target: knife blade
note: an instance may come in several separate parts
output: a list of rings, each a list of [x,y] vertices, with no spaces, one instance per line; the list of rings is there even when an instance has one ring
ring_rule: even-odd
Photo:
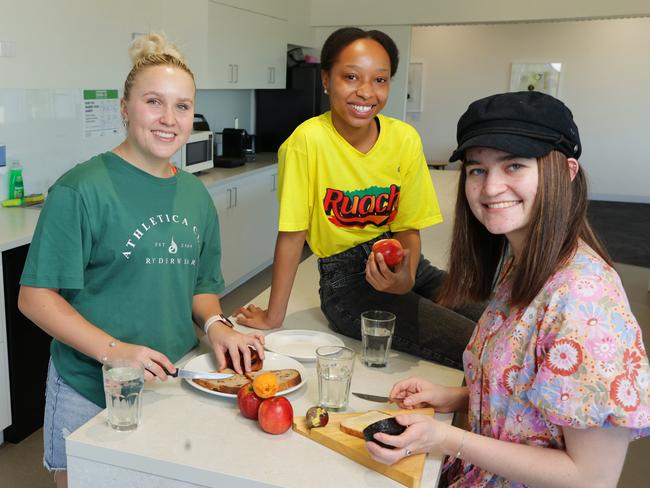
[[[174,377],[192,379],[224,379],[232,377],[234,373],[203,372],[194,371],[177,368],[176,373],[167,373],[169,376]]]
[[[357,392],[352,392],[352,394],[362,399],[375,402],[382,403],[390,403],[390,401],[389,397],[376,395],[368,394]]]

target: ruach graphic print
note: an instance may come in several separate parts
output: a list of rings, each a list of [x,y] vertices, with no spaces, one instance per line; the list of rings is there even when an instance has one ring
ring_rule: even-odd
[[[360,190],[346,191],[327,187],[323,200],[323,209],[330,222],[339,227],[353,227],[364,228],[368,225],[383,226],[392,222],[397,214],[400,190],[399,186],[394,184],[389,187],[379,187],[375,186]]]

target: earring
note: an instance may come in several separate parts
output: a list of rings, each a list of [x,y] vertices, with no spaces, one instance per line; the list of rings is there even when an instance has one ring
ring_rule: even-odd
[[[328,91],[326,87],[324,87],[324,94],[328,94]]]
[[[127,119],[125,118],[123,118],[122,121],[123,126],[125,129],[129,127],[128,126],[129,124]]]

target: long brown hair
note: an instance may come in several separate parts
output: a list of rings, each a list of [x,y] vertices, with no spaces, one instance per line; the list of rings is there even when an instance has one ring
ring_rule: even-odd
[[[551,151],[548,155],[538,158],[539,183],[527,236],[524,241],[527,245],[512,272],[512,290],[510,300],[512,306],[525,307],[534,299],[549,278],[575,252],[580,238],[598,253],[611,266],[612,261],[604,247],[593,231],[587,220],[588,194],[587,180],[581,166],[572,182],[566,156],[558,151]],[[466,303],[487,300],[492,292],[496,276],[508,250],[506,236],[489,233],[473,214],[465,196],[466,171],[462,167],[456,200],[455,219],[449,263],[449,274],[438,296],[438,303],[450,307],[456,307]]]

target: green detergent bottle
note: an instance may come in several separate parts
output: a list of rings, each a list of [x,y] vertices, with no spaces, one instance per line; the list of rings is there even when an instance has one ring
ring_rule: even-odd
[[[22,199],[24,196],[24,188],[23,179],[22,168],[16,160],[12,165],[10,169],[9,176],[9,186],[8,199]]]

